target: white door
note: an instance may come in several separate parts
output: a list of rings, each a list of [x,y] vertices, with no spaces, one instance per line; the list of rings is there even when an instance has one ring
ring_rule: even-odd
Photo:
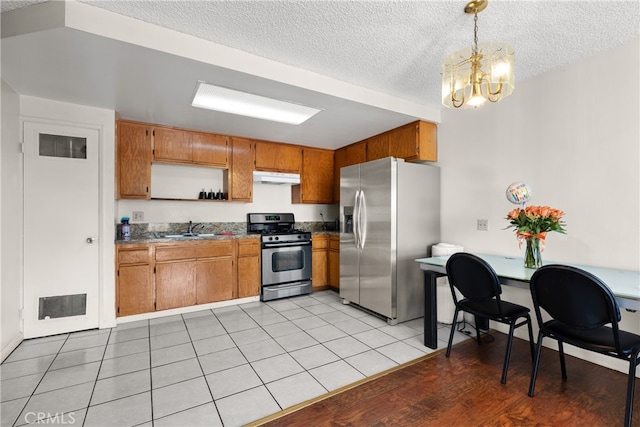
[[[99,287],[99,168],[98,149],[99,135],[97,130],[50,124],[25,122],[24,131],[24,330],[25,339],[98,327],[99,311],[98,293]]]

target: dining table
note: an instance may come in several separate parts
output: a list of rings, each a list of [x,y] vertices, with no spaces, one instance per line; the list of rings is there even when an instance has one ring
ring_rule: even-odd
[[[576,264],[551,262],[545,261],[543,265],[554,264],[570,265],[586,271],[601,279],[612,291],[620,307],[632,312],[640,310],[640,271],[626,270]],[[446,263],[451,255],[446,255],[415,259],[424,273],[424,345],[435,350],[438,346],[437,327],[437,279],[446,275]],[[523,259],[512,257],[489,254],[473,253],[487,262],[495,271],[502,285],[512,286],[529,290],[529,282],[536,269],[524,267]]]

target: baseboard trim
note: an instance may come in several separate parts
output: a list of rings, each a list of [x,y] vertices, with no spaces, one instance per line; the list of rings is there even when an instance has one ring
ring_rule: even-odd
[[[18,333],[9,343],[0,350],[0,363],[4,362],[4,361],[20,344],[24,339],[23,333]]]

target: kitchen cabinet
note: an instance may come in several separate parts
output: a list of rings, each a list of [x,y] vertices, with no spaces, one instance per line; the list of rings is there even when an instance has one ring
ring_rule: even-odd
[[[255,141],[255,169],[267,171],[287,173],[300,173],[301,165],[301,147],[296,145],[262,141]]]
[[[247,239],[238,239],[237,264],[237,298],[242,298],[252,296],[257,296],[260,294],[261,278],[261,270],[260,261],[261,251],[259,239]]]
[[[228,137],[224,135],[196,132],[190,132],[191,138],[192,159],[194,164],[210,166],[225,169],[229,168],[229,144]]]
[[[116,253],[117,264],[116,281],[116,316],[126,316],[154,311],[154,291],[152,279],[151,256],[151,248],[147,245],[142,244],[140,245],[128,245],[125,247],[118,247]]]
[[[331,235],[329,239],[329,286],[335,290],[339,290],[340,286],[340,240],[339,235]]]
[[[155,250],[155,274],[156,310],[163,310],[194,305],[196,304],[196,251],[192,244],[168,244],[171,246],[157,246]]]
[[[248,139],[232,137],[231,139],[231,162],[230,169],[225,176],[226,181],[224,185],[228,190],[228,196],[229,200],[250,202],[252,201],[253,179],[253,173],[255,158],[254,142]]]
[[[181,163],[192,163],[192,148],[190,133],[185,130],[161,127],[153,127],[153,157],[154,161],[165,161]]]
[[[370,161],[379,159],[389,157],[390,153],[390,146],[389,133],[384,133],[367,139],[365,140],[366,146],[366,161]]]
[[[302,150],[302,162],[300,184],[292,186],[292,203],[300,203],[329,204],[333,203],[333,192],[334,152],[330,150],[304,147]]]
[[[340,168],[352,165],[366,162],[366,141],[362,141],[339,149],[335,151],[334,162],[334,202],[339,204],[340,196]]]
[[[117,128],[116,183],[116,199],[149,199],[150,195],[152,154],[151,149],[151,127],[144,124],[130,122],[118,121]]]
[[[437,161],[437,125],[433,123],[418,121],[395,129],[388,132],[390,152],[391,156],[404,159],[407,161]]]
[[[326,289],[328,284],[329,254],[329,235],[313,235],[312,240],[312,290],[315,291]]]
[[[234,242],[230,240],[226,241],[215,241],[203,243],[198,243],[196,247],[196,304],[208,303],[229,300],[233,298],[234,288]]]

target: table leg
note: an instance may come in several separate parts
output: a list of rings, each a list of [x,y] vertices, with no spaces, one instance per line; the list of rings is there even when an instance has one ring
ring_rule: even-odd
[[[437,278],[446,276],[443,274],[431,271],[424,271],[424,297],[425,301],[424,306],[424,345],[435,350],[438,346],[437,327]]]

